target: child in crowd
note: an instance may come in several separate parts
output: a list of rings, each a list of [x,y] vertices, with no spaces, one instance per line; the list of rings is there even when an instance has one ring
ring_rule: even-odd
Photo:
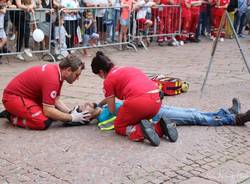
[[[61,54],[56,58],[58,59],[62,59],[63,57],[67,57],[68,53],[69,54],[67,50],[63,50],[61,51],[58,49],[67,49],[66,38],[67,36],[67,38],[71,38],[71,35],[68,34],[65,29],[64,24],[64,17],[62,16],[59,17],[61,18],[57,17],[56,21],[55,25],[56,23],[55,32],[55,38],[57,43],[55,51],[55,54]]]
[[[91,46],[95,47],[97,44],[99,40],[99,33],[98,35],[95,31],[95,24],[96,22],[91,11],[87,11],[86,14],[86,18],[85,18],[83,23],[85,32],[84,30],[83,41],[83,46]],[[87,54],[87,50],[85,48],[84,51],[84,55],[91,56]]]
[[[139,0],[135,5],[135,9],[137,10],[136,19],[137,23],[141,26],[145,25],[143,26],[149,28],[152,24],[152,20],[151,22],[150,18],[147,18],[148,14],[147,15],[149,7],[154,6],[157,4],[154,2],[150,2],[147,0]]]
[[[157,4],[156,3],[143,0],[139,0],[136,4],[135,7],[136,5],[137,12],[136,16],[137,30],[138,34],[141,30],[146,37],[148,34],[149,29],[153,24],[153,22],[149,19],[147,19],[147,14],[149,7],[150,7]],[[149,46],[149,42],[147,38],[145,40],[147,44],[147,46]]]
[[[4,18],[6,11],[6,2],[1,0],[0,3],[0,52],[3,53],[4,51],[3,52],[3,47],[6,45],[7,41],[6,32],[5,34],[4,25]],[[2,64],[2,62],[0,59],[0,64]]]

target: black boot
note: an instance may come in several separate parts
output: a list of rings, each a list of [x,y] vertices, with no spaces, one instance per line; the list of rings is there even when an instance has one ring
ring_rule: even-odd
[[[232,107],[231,107],[228,109],[230,113],[235,114],[239,114],[241,110],[241,104],[238,98],[233,98],[232,101]]]
[[[178,138],[178,132],[176,128],[176,124],[173,122],[172,122],[168,119],[164,117],[160,120],[160,125],[163,132],[165,136],[167,136],[170,141],[172,142],[176,142]]]
[[[10,116],[11,114],[6,110],[2,110],[4,111],[0,112],[0,118],[7,118],[10,122]]]
[[[142,131],[145,138],[149,140],[150,143],[154,146],[159,146],[160,142],[160,139],[158,135],[155,131],[153,127],[152,123],[151,123],[147,120],[142,120],[140,124],[141,126]]]
[[[250,110],[249,110],[245,113],[240,113],[235,116],[235,122],[237,126],[243,126],[246,122],[250,121]]]

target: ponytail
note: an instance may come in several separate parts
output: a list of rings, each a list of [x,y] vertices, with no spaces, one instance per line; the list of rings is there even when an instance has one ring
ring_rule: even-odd
[[[102,51],[98,51],[97,50],[96,55],[92,60],[91,66],[92,70],[92,71],[94,74],[98,74],[100,70],[102,70],[107,73],[114,67],[114,63],[110,60],[110,58],[105,55]]]

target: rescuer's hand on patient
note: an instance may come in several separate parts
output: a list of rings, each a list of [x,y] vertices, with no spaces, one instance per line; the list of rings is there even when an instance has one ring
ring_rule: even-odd
[[[78,107],[77,105],[70,114],[71,114],[72,118],[72,122],[81,122],[83,123],[90,120],[91,115],[88,111],[80,112],[77,111]]]

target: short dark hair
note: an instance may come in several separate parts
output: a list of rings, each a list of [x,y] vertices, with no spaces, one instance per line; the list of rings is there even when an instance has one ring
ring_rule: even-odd
[[[101,51],[97,51],[96,56],[92,59],[91,68],[92,66],[92,71],[94,74],[98,74],[100,70],[102,70],[107,73],[114,67],[114,63],[105,55]]]
[[[63,58],[61,62],[59,64],[60,69],[65,69],[69,67],[71,68],[73,72],[77,70],[78,70],[78,69],[80,66],[82,71],[85,67],[84,61],[83,63],[82,60],[74,54],[69,54],[67,57]]]

